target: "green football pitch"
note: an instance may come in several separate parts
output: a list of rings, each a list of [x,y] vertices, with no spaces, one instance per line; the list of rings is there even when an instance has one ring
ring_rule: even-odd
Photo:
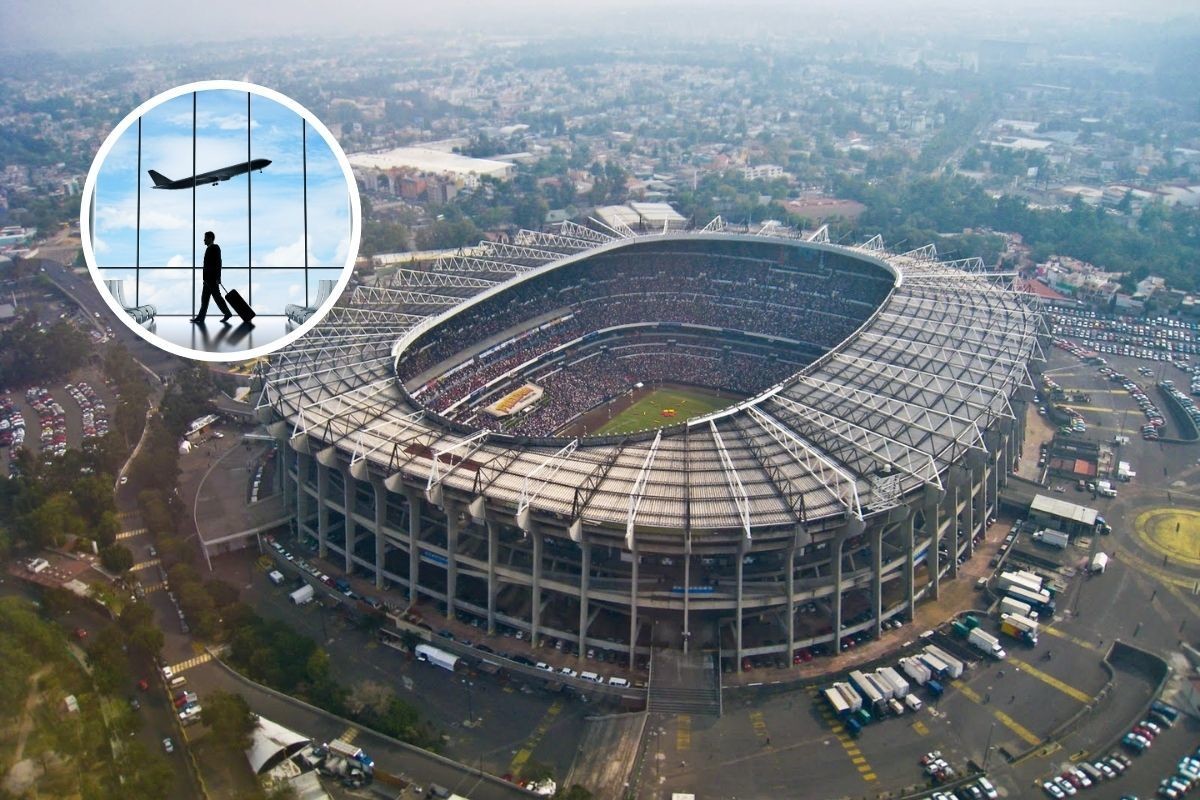
[[[662,388],[651,391],[595,431],[595,435],[621,434],[678,423],[692,417],[703,415],[732,404],[734,400],[701,389]],[[663,410],[675,409],[675,416],[663,416]]]

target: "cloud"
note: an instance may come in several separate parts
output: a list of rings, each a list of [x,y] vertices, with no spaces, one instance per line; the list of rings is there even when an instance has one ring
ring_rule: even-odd
[[[300,238],[290,243],[276,247],[259,258],[252,259],[254,266],[269,267],[303,267],[305,262],[305,241],[302,235]]]

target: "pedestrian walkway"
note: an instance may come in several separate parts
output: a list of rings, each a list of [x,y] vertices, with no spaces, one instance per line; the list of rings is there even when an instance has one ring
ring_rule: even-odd
[[[869,783],[877,781],[877,775],[871,766],[853,738],[846,732],[845,727],[829,707],[827,703],[817,702],[816,707],[824,720],[837,739],[864,781]],[[806,691],[815,701],[818,695],[816,687],[807,687]]]
[[[120,532],[115,536],[116,541],[124,541],[147,533],[149,531],[144,527],[136,528]]]
[[[146,561],[134,564],[131,568],[131,571],[137,572],[154,567],[156,567],[160,564],[160,560],[157,557]]]
[[[359,734],[359,729],[354,726],[349,727],[340,735],[337,738],[348,744],[352,744]]]
[[[192,668],[206,663],[212,660],[212,654],[205,652],[170,667],[171,673],[178,674]]]

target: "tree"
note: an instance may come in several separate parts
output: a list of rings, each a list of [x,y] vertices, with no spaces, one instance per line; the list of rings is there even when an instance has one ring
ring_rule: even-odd
[[[232,751],[240,753],[250,746],[252,734],[257,724],[257,720],[250,710],[245,698],[239,694],[219,690],[206,695],[201,714],[202,720],[210,729],[222,746]]]
[[[117,692],[128,684],[130,679],[128,664],[124,651],[124,638],[119,628],[115,626],[107,626],[92,636],[91,643],[87,649],[88,662],[92,669],[93,679],[100,690],[109,694]]]
[[[132,552],[122,544],[113,544],[101,549],[100,554],[101,564],[109,571],[115,573],[122,573],[131,569],[134,564],[134,558]]]
[[[133,800],[155,800],[169,796],[174,777],[173,771],[163,755],[150,750],[139,741],[132,740],[124,742],[116,764],[117,770],[122,779],[119,796]]]
[[[390,689],[384,685],[373,681],[361,681],[354,684],[350,691],[346,702],[347,708],[352,714],[357,715],[367,712],[379,712],[385,710],[394,695]]]
[[[553,800],[593,800],[593,794],[586,788],[578,784],[573,784],[568,788],[564,787],[560,787],[553,796]]]
[[[164,641],[163,631],[156,625],[152,608],[146,602],[136,602],[125,605],[120,617],[120,624],[125,633],[128,646],[143,657],[149,659],[154,659],[160,654]]]

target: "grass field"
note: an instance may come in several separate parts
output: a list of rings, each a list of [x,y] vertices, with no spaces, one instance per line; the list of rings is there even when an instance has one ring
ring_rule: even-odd
[[[620,434],[682,422],[689,418],[706,414],[729,405],[735,401],[712,392],[693,388],[670,387],[652,390],[629,407],[615,416],[596,431],[596,435]],[[664,409],[675,409],[675,416],[663,416]]]

